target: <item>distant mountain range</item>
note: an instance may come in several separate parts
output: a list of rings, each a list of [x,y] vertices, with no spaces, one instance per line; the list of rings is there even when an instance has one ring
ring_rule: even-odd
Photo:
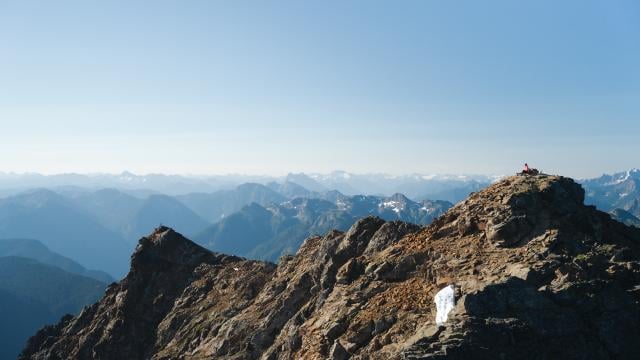
[[[104,189],[93,192],[82,192],[68,193],[67,197],[77,206],[88,212],[109,229],[117,233],[133,246],[139,238],[147,234],[148,229],[152,229],[163,223],[170,223],[185,234],[195,234],[210,224],[175,197],[161,194],[152,194],[142,199],[115,189]]]
[[[632,169],[628,171],[616,173],[612,175],[604,175],[598,178],[580,181],[586,191],[586,203],[594,205],[605,212],[610,212],[616,209],[622,209],[636,217],[640,217],[640,169]]]
[[[106,284],[97,280],[65,271],[58,267],[41,263],[35,260],[21,257],[0,257],[0,320],[0,359],[15,359],[25,344],[27,338],[44,325],[56,323],[64,314],[77,314],[83,307],[96,301],[104,294]]]
[[[284,202],[291,196],[282,194],[266,186],[255,183],[247,183],[239,186],[234,189],[226,190],[222,190],[212,193],[193,193],[184,195],[176,196],[176,198],[194,211],[200,216],[210,222],[215,222],[238,211],[243,207],[251,203],[256,203],[265,206],[274,203],[278,204]]]
[[[108,229],[87,212],[73,204],[68,198],[49,190],[39,189],[0,199],[0,238],[26,238],[39,240],[51,250],[70,258],[79,263],[86,268],[91,268],[105,271],[115,277],[121,276],[126,270],[129,253],[134,245],[128,245],[120,235]]]
[[[476,191],[496,180],[501,176],[467,175],[429,175],[417,174],[398,176],[383,174],[354,174],[341,171],[335,171],[328,174],[291,174],[281,177],[237,175],[199,176],[165,175],[161,174],[138,175],[128,172],[117,174],[71,174],[43,175],[35,173],[17,174],[0,172],[0,196],[6,196],[35,188],[48,188],[56,191],[77,188],[97,190],[107,188],[115,188],[134,196],[145,197],[153,193],[160,193],[170,195],[184,195],[192,193],[212,193],[222,190],[232,190],[245,183],[269,184],[273,183],[286,184],[295,184],[311,192],[322,193],[327,191],[336,190],[346,195],[370,195],[389,196],[395,193],[402,193],[415,200],[432,199],[456,202],[462,199],[465,193]]]
[[[245,256],[275,260],[281,254],[295,251],[303,239],[311,234],[323,233],[332,228],[346,229],[361,217],[374,214],[387,219],[398,219],[424,225],[452,205],[445,201],[414,201],[400,194],[387,197],[365,195],[349,196],[335,190],[316,192],[288,180],[281,183],[271,182],[266,185],[255,183],[242,184],[235,188],[208,193],[195,193],[171,196],[140,189],[135,196],[126,191],[112,188],[95,190],[73,186],[29,190],[0,200],[0,238],[25,238],[36,239],[52,250],[77,262],[84,267],[102,270],[118,279],[126,269],[126,254],[130,252],[138,239],[152,229],[160,225],[170,226],[184,234],[198,239],[214,248],[221,246],[228,252]],[[266,216],[256,216],[261,210]],[[221,244],[233,244],[234,249]]]
[[[362,194],[388,196],[399,192],[410,198],[417,200],[432,199],[449,201],[455,203],[465,198],[471,192],[481,189],[503,176],[465,175],[431,175],[415,174],[399,176],[392,176],[385,174],[353,174],[341,171],[336,171],[329,174],[289,174],[286,179],[309,189],[317,191],[330,190],[336,190],[348,195],[357,195]]]
[[[0,173],[0,189],[9,190],[17,192],[32,188],[44,187],[48,188],[67,187],[78,187],[91,189],[116,188],[128,191],[144,189],[167,194],[174,194],[194,192],[210,192],[225,188],[231,188],[240,183],[247,181],[245,176],[228,176],[203,178],[175,175],[154,174],[138,175],[126,171],[120,174],[67,174],[45,175],[34,173],[17,174],[13,173]]]
[[[141,236],[161,224],[170,224],[185,234],[195,235],[211,224],[174,197],[156,194],[141,199],[114,189],[104,189],[96,191],[89,191],[85,189],[67,189],[59,193],[45,189],[37,189],[0,199],[0,238],[23,238],[36,239],[50,249],[71,259],[84,267],[105,271],[112,277],[118,278],[125,273],[130,253]]]
[[[39,241],[31,239],[0,239],[0,258],[9,256],[26,258],[34,260],[46,265],[57,267],[67,272],[95,279],[107,284],[116,280],[108,274],[104,272],[96,270],[89,270],[76,262],[66,257],[52,251]]]
[[[140,237],[159,225],[167,225],[211,248],[244,256],[274,260],[281,254],[295,251],[304,237],[317,233],[323,233],[331,228],[346,229],[360,217],[374,214],[389,220],[397,219],[418,224],[427,224],[437,215],[419,211],[421,207],[443,209],[460,199],[494,181],[496,177],[424,175],[391,176],[382,174],[360,175],[337,171],[329,174],[290,174],[283,178],[263,177],[246,177],[238,175],[203,177],[156,175],[139,176],[128,172],[116,175],[76,175],[0,174],[0,188],[10,193],[19,187],[44,186],[48,188],[30,189],[0,198],[0,238],[21,238],[36,239],[50,249],[88,268],[104,271],[116,279],[124,274],[129,253]],[[582,181],[588,202],[607,212],[623,210],[636,218],[640,217],[639,170],[628,171]],[[254,180],[237,185],[236,181]],[[99,188],[103,185],[113,185],[109,188]]]
[[[88,270],[76,262],[50,250],[39,241],[30,239],[0,239],[0,320],[0,359],[15,359],[29,335],[46,324],[54,323],[67,313],[76,314],[84,306],[92,303],[102,296],[107,285],[115,281],[110,275],[100,271]]]
[[[428,224],[451,207],[451,203],[444,201],[430,201],[414,202],[400,193],[387,198],[372,196],[352,196],[338,195],[331,201],[320,199],[298,198],[279,204],[274,204],[265,207],[256,203],[252,203],[208,228],[195,237],[195,241],[212,250],[257,259],[276,261],[280,256],[295,253],[304,240],[310,236],[323,234],[332,229],[345,230],[352,226],[358,219],[371,215],[375,215],[389,221],[400,220],[422,225]]]

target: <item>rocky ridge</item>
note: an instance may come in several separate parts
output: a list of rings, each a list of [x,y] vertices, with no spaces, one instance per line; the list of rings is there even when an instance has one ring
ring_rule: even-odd
[[[142,239],[132,257],[131,271],[124,280],[109,287],[104,298],[75,317],[64,317],[59,324],[42,329],[30,341],[20,358],[27,359],[417,359],[573,358],[577,359],[640,358],[640,231],[612,220],[609,215],[584,204],[584,190],[570,179],[556,176],[509,177],[467,198],[426,228],[397,221],[387,222],[373,216],[360,220],[346,232],[333,231],[324,236],[308,238],[295,256],[283,257],[278,265],[211,253],[165,227]],[[456,285],[457,304],[445,326],[435,326],[434,294],[448,284]]]

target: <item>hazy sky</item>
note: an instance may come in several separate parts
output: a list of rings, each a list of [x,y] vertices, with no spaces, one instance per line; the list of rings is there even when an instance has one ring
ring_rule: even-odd
[[[231,173],[283,174],[292,171],[323,172],[339,169],[355,172],[424,173],[511,173],[525,161],[550,172],[582,177],[640,166],[640,1],[434,1],[184,1],[0,0],[0,171],[97,172]]]

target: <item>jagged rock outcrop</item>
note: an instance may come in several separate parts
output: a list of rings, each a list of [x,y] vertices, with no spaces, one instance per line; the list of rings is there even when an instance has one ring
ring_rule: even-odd
[[[283,257],[277,266],[208,252],[169,229],[161,228],[142,240],[132,258],[132,270],[123,281],[110,287],[103,299],[74,318],[66,317],[57,325],[43,329],[30,340],[21,358],[26,359],[433,359],[567,358],[574,359],[640,358],[640,230],[614,221],[608,215],[583,204],[585,191],[570,179],[556,176],[509,177],[469,197],[425,229],[399,222],[388,223],[373,217],[362,219],[345,233],[334,231],[324,236],[307,239],[295,256]],[[445,326],[436,327],[433,295],[447,284],[455,285],[458,301]]]

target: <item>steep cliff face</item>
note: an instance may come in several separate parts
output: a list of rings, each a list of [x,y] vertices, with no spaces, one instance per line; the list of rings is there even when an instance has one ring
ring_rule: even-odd
[[[282,258],[278,266],[208,252],[165,227],[142,239],[132,258],[131,273],[121,282],[110,287],[103,299],[74,318],[66,317],[56,326],[43,329],[30,340],[22,359],[193,359],[216,358],[239,359],[305,359],[542,358],[640,358],[640,231],[612,220],[608,215],[584,205],[584,190],[568,178],[549,176],[510,177],[468,197],[426,228],[399,222],[387,222],[371,217],[360,220],[346,233],[334,231],[325,236],[307,239],[295,256]],[[457,302],[445,326],[436,326],[433,298],[437,291],[449,284],[455,285]]]

